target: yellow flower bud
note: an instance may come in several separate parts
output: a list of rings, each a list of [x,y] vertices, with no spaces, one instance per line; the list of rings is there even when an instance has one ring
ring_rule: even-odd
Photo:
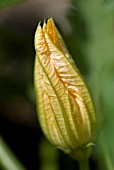
[[[96,129],[96,118],[94,110],[92,101],[90,95],[83,79],[75,65],[69,53],[66,48],[61,36],[56,27],[51,17],[47,22],[46,25],[45,21],[42,28],[39,22],[35,35],[35,48],[36,52],[35,65],[34,77],[36,97],[36,101],[39,121],[42,129],[45,135],[49,140],[52,143],[59,148],[73,155],[76,155],[77,159],[78,159],[76,152],[88,147],[93,142]]]

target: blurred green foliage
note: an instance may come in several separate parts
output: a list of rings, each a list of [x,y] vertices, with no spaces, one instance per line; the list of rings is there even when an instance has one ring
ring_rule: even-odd
[[[77,66],[84,77],[90,89],[95,103],[96,111],[98,119],[98,133],[96,141],[96,145],[93,150],[92,156],[90,160],[92,170],[110,170],[114,169],[114,135],[113,131],[114,127],[114,0],[83,0],[85,1],[77,0],[73,0],[72,4],[73,8],[72,7],[67,15],[67,17],[71,26],[72,30],[68,35],[61,31],[66,43],[68,48],[74,59]],[[33,87],[33,77],[34,55],[35,57],[33,41],[34,37],[34,30],[32,30],[32,33],[27,33],[18,29],[12,29],[3,25],[0,29],[0,90],[1,98],[0,102],[2,105],[1,112],[2,110],[2,116],[10,120],[11,122],[13,118],[15,122],[26,124],[33,127],[35,123],[36,118],[34,115],[36,114],[34,110],[35,102],[35,97]],[[77,169],[77,163],[76,163],[68,157],[55,149],[41,138],[39,138],[38,153],[41,164],[37,169],[45,170],[45,167],[57,170],[58,169]],[[18,2],[22,2],[22,0],[5,0],[0,2],[0,8],[4,8],[10,5],[16,4]],[[30,121],[26,122],[28,119],[33,121],[32,126]],[[28,118],[24,115],[32,115],[32,116]],[[38,133],[40,133],[40,129],[38,129]],[[9,113],[11,114],[9,117]]]
[[[0,3],[0,9],[7,7],[11,5],[15,5],[16,4],[24,1],[26,0],[1,0]]]

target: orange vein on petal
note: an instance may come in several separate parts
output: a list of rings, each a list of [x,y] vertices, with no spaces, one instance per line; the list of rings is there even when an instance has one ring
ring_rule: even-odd
[[[52,19],[53,18],[50,18],[47,23],[47,34],[48,34],[52,41],[52,43],[53,41],[55,45],[61,50],[62,50],[61,46],[60,45],[58,36],[58,32]]]

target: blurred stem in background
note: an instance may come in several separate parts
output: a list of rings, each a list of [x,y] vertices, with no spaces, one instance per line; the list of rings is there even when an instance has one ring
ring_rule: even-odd
[[[102,167],[107,170],[114,170],[113,162],[111,156],[112,156],[109,150],[109,148],[106,142],[106,141],[103,131],[100,135],[98,142],[98,147],[97,145],[98,149],[98,150],[96,156],[97,158],[98,156],[98,160],[100,157],[100,160],[98,164],[99,164],[99,167]],[[101,158],[100,156],[101,154]]]
[[[58,163],[58,155],[59,157],[58,152],[59,151],[48,142],[43,138],[41,141],[39,148],[40,148],[39,155],[41,163],[41,165],[40,170],[59,170]]]
[[[80,161],[79,164],[79,170],[90,170],[89,165],[89,161],[87,160],[82,160],[84,161]]]
[[[1,136],[0,139],[0,166],[1,170],[26,170],[26,169],[14,154],[10,149],[5,142]]]

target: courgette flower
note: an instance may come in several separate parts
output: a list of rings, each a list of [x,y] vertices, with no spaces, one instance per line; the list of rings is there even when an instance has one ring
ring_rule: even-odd
[[[67,50],[62,38],[55,25],[51,17],[47,22],[48,23],[44,22],[43,27],[39,23],[35,34],[35,45],[36,55],[35,60],[34,79],[36,98],[36,102],[38,114],[38,118],[42,129],[45,135],[51,143],[52,143],[57,147],[70,154],[78,159],[82,159],[82,151],[88,149],[93,143],[96,131],[96,117],[94,109],[92,100],[89,92],[81,75],[76,67],[72,58]]]

